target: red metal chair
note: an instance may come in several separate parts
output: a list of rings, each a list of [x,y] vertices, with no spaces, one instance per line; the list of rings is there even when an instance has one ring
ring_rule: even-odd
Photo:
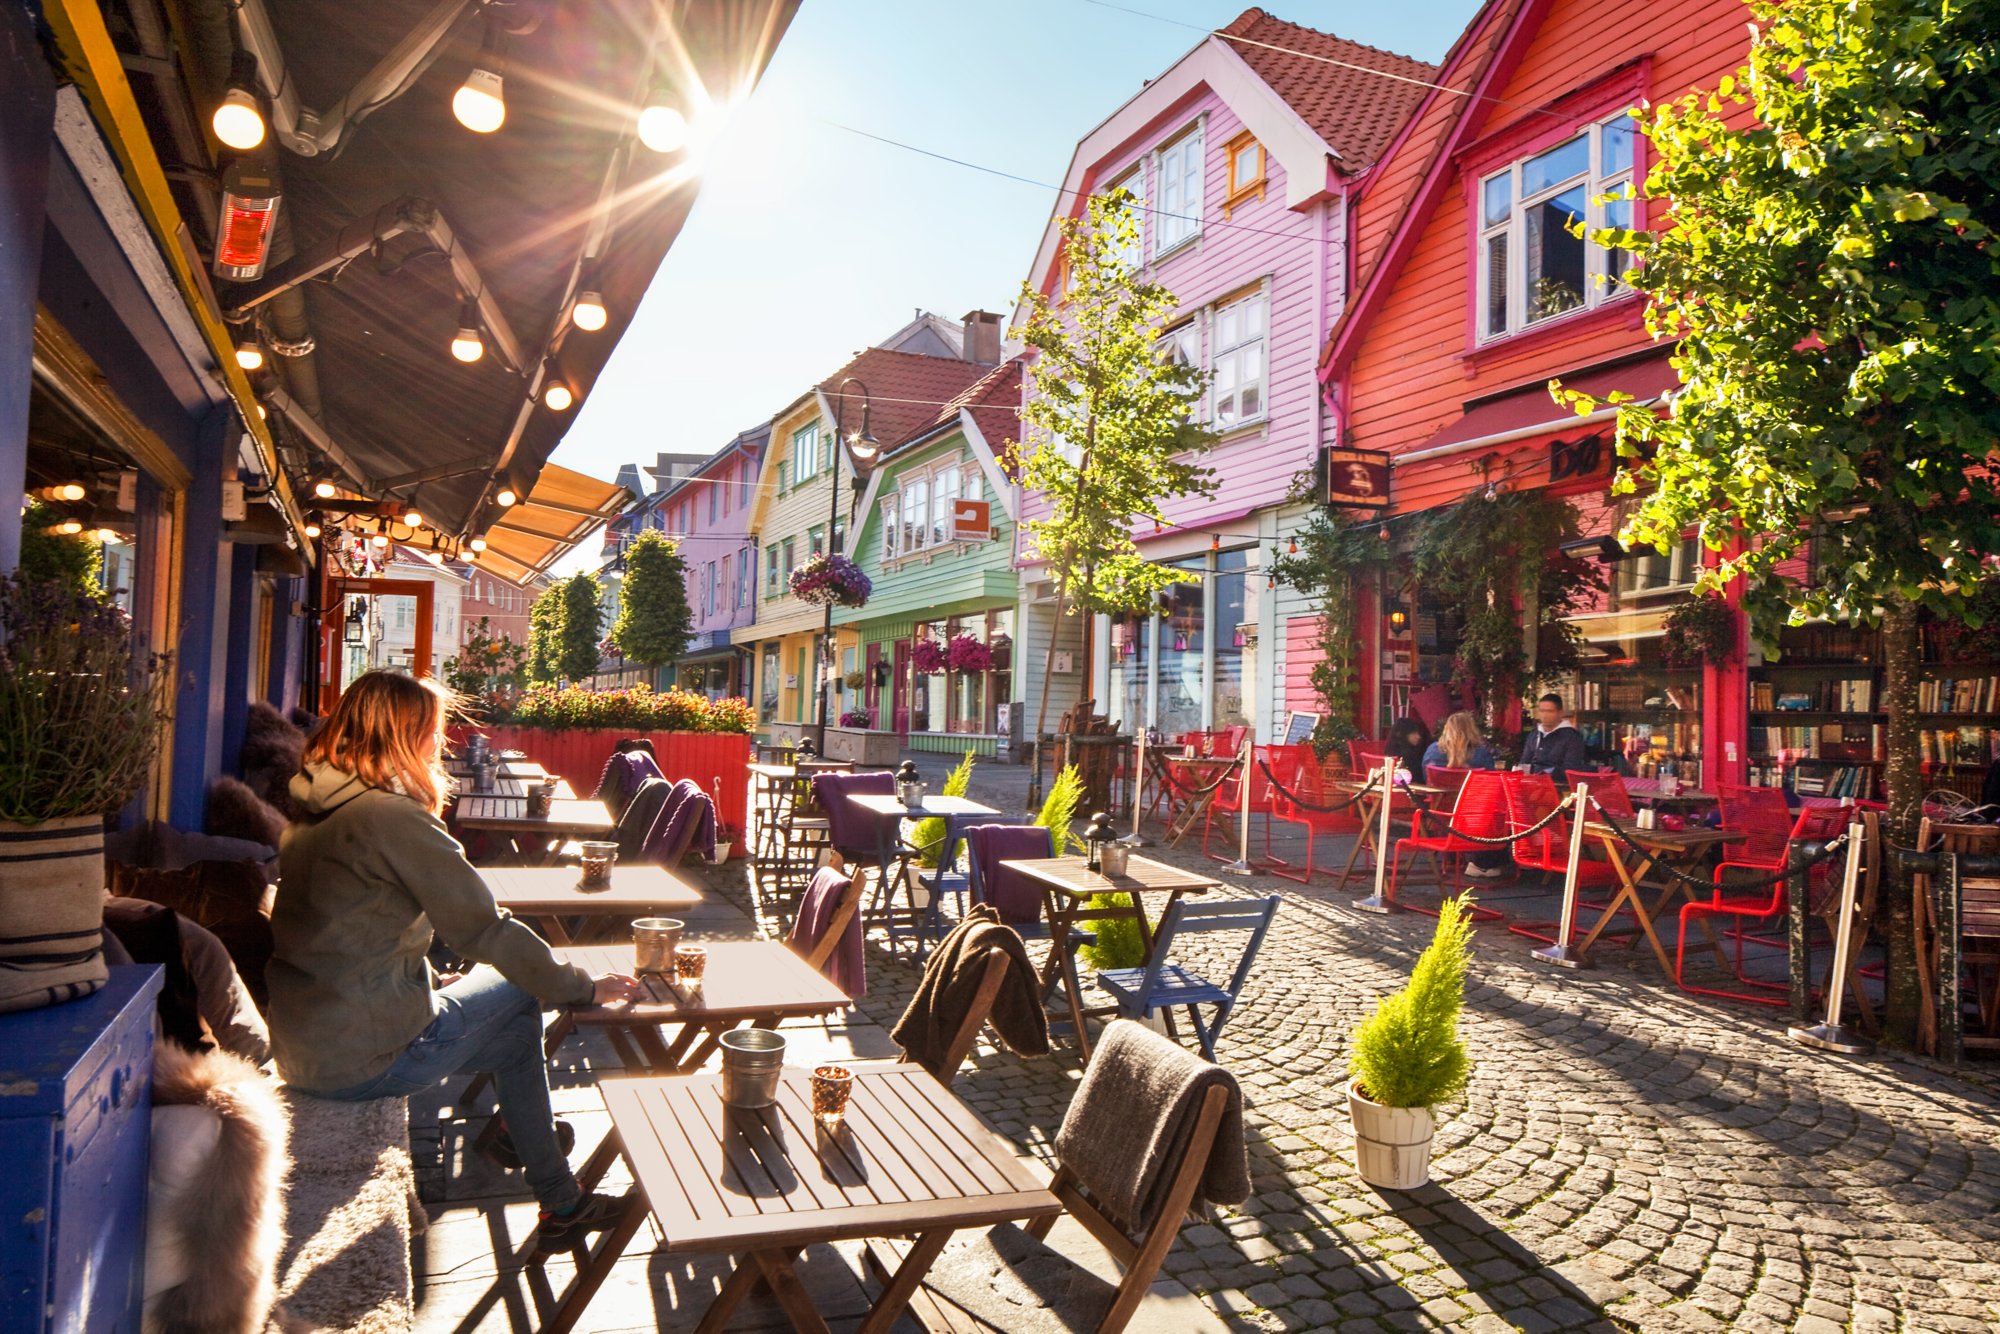
[[[1496,839],[1508,832],[1507,776],[1494,771],[1466,771],[1446,823],[1428,822],[1428,832],[1418,832],[1397,842],[1391,857],[1388,897],[1395,901],[1403,853],[1428,855],[1435,880],[1442,890],[1446,884],[1440,858],[1453,859],[1453,889],[1463,891],[1463,861],[1473,853],[1490,850],[1488,846],[1461,835]],[[1500,920],[1504,914],[1474,905],[1473,915],[1488,920]],[[1435,916],[1434,910],[1404,903],[1413,910]]]
[[[1732,793],[1740,828],[1757,828],[1745,841],[1752,845],[1747,852],[1731,851],[1715,870],[1715,888],[1707,902],[1689,902],[1680,910],[1675,973],[1677,985],[1688,992],[1775,1006],[1788,1004],[1784,996],[1760,995],[1692,985],[1685,979],[1685,949],[1689,925],[1706,917],[1719,916],[1735,919],[1729,934],[1735,945],[1734,976],[1745,986],[1768,992],[1788,992],[1789,985],[1750,978],[1744,970],[1745,943],[1784,948],[1785,942],[1759,940],[1748,931],[1752,922],[1766,922],[1787,914],[1787,888],[1784,882],[1731,896],[1725,877],[1730,870],[1753,870],[1760,879],[1786,868],[1794,841],[1824,842],[1838,834],[1848,824],[1848,811],[1840,807],[1805,807],[1794,817],[1786,809],[1786,832],[1774,851],[1767,830],[1773,815],[1772,803],[1762,798],[1746,802],[1742,793],[1763,794],[1776,798],[1776,808],[1784,809],[1784,794],[1778,789],[1720,786],[1717,793],[1723,804],[1725,832],[1730,830]],[[1830,883],[1837,890],[1833,862],[1813,867],[1808,873],[1809,904],[1819,902]]]
[[[1272,874],[1307,884],[1314,871],[1314,846],[1317,836],[1324,834],[1358,836],[1362,827],[1355,806],[1331,812],[1310,809],[1298,802],[1319,806],[1335,805],[1347,796],[1338,786],[1350,776],[1335,754],[1331,753],[1323,760],[1315,759],[1309,747],[1300,747],[1302,758],[1295,783],[1285,783],[1300,801],[1295,802],[1283,793],[1274,791],[1270,817],[1279,821],[1300,826],[1305,833],[1306,849],[1303,865],[1295,872],[1275,868]],[[1335,872],[1322,869],[1321,873],[1331,877]]]
[[[1515,771],[1504,774],[1510,834],[1530,828],[1555,810],[1563,798],[1550,775]],[[1571,828],[1567,814],[1536,833],[1513,844],[1511,853],[1518,868],[1566,877]],[[1609,862],[1585,856],[1578,864],[1578,891],[1612,889],[1620,884],[1616,870]],[[1538,928],[1556,928],[1558,923],[1552,922],[1509,923],[1508,931],[1551,944],[1557,943],[1553,935],[1544,934]],[[1605,904],[1578,898],[1578,908],[1602,912]],[[1573,919],[1572,930],[1582,930],[1582,921]]]
[[[1588,784],[1589,795],[1603,812],[1621,823],[1628,823],[1636,819],[1636,812],[1626,781],[1612,770],[1577,776]]]
[[[1250,763],[1249,808],[1252,819],[1261,810],[1266,816],[1264,827],[1265,850],[1262,865],[1273,866],[1288,864],[1274,855],[1271,840],[1271,814],[1274,789],[1264,770],[1264,765],[1289,787],[1299,766],[1298,752],[1310,753],[1305,746],[1254,746]],[[1235,841],[1230,842],[1230,855],[1218,855],[1209,848],[1219,811],[1231,833],[1242,811],[1243,775],[1237,769],[1223,779],[1207,809],[1202,836],[1202,850],[1214,860],[1234,862]]]
[[[1426,770],[1426,780],[1429,785],[1443,790],[1447,795],[1434,799],[1428,809],[1439,815],[1450,816],[1468,775],[1474,771],[1470,768],[1441,765],[1427,765]]]
[[[1350,740],[1348,745],[1353,774],[1365,778],[1383,765],[1389,758],[1387,743],[1378,741]],[[1399,789],[1391,793],[1390,813],[1392,825],[1398,823],[1408,825],[1413,817],[1415,807],[1412,797]]]

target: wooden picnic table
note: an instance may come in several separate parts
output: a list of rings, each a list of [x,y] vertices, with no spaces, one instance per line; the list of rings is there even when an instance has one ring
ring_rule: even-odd
[[[527,798],[529,784],[538,784],[545,780],[541,778],[498,776],[490,790],[481,791],[471,786],[471,780],[468,775],[462,780],[463,784],[455,795],[455,801],[471,797]],[[557,800],[576,800],[576,794],[565,779],[557,777],[555,794]]]
[[[1041,976],[1045,993],[1060,974],[1080,1053],[1087,1063],[1090,1049],[1085,1024],[1086,1014],[1115,1012],[1115,1007],[1085,1008],[1073,970],[1062,967],[1068,952],[1068,939],[1078,922],[1128,918],[1137,923],[1145,951],[1145,962],[1150,962],[1155,938],[1143,904],[1146,894],[1167,895],[1156,917],[1161,916],[1186,893],[1200,894],[1221,886],[1219,880],[1141,856],[1129,855],[1125,876],[1111,877],[1089,869],[1087,859],[1074,855],[1052,858],[1008,860],[1000,863],[1032,880],[1042,890],[1052,945]],[[1089,908],[1088,899],[1099,894],[1125,894],[1129,907]]]
[[[1628,789],[1628,794],[1634,803],[1655,806],[1684,806],[1689,807],[1715,805],[1719,800],[1718,795],[1711,791],[1692,788],[1682,788],[1671,795],[1657,791],[1633,790]],[[1588,775],[1576,775],[1587,781]]]
[[[462,831],[493,833],[511,837],[518,847],[525,838],[539,844],[538,850],[522,849],[524,855],[537,856],[542,864],[552,863],[565,837],[601,838],[609,834],[617,825],[603,801],[556,798],[547,817],[529,815],[526,797],[464,796],[456,803],[453,820]]]
[[[588,1191],[621,1152],[636,1179],[622,1216],[586,1257],[547,1330],[572,1330],[651,1208],[659,1221],[666,1253],[725,1253],[737,1257],[734,1270],[697,1326],[699,1334],[717,1334],[751,1290],[766,1283],[796,1330],[818,1334],[829,1330],[794,1268],[808,1246],[844,1240],[915,1236],[859,1327],[863,1334],[888,1334],[954,1231],[1055,1215],[1063,1209],[1040,1168],[1025,1163],[940,1082],[915,1064],[856,1064],[844,1126],[830,1134],[812,1118],[809,1069],[786,1068],[775,1105],[751,1111],[722,1104],[719,1075],[607,1080],[600,1086],[614,1130],[578,1176]]]
[[[1576,947],[1577,955],[1585,955],[1623,905],[1630,907],[1664,972],[1671,976],[1675,968],[1655,928],[1656,920],[1680,900],[1699,901],[1692,887],[1670,876],[1662,883],[1648,885],[1644,879],[1655,866],[1685,870],[1719,845],[1741,841],[1742,834],[1716,829],[1667,830],[1626,827],[1623,833],[1646,852],[1637,854],[1610,824],[1597,820],[1585,820],[1584,835],[1597,841],[1619,877],[1620,887],[1600,917]],[[1718,960],[1726,963],[1718,943],[1704,920],[1703,928]],[[1643,891],[1649,887],[1658,890],[1655,900],[1649,905]]]
[[[663,867],[648,863],[614,864],[610,885],[602,889],[584,889],[579,886],[580,869],[566,866],[526,867],[479,867],[479,872],[498,905],[521,917],[535,920],[547,939],[560,946],[574,943],[567,919],[624,919],[652,915],[672,915],[699,907],[705,902],[703,893],[691,883]]]
[[[1168,794],[1169,814],[1167,829],[1167,846],[1176,846],[1208,812],[1221,785],[1217,780],[1222,772],[1238,766],[1241,756],[1190,756],[1165,753],[1158,758],[1167,780],[1163,785]]]
[[[548,1029],[547,1049],[551,1056],[564,1038],[577,1028],[603,1029],[629,1071],[658,1075],[695,1071],[716,1051],[723,1033],[744,1026],[775,1028],[785,1019],[833,1014],[850,1008],[852,999],[781,941],[748,941],[703,941],[709,958],[699,987],[681,988],[673,979],[650,974],[639,977],[649,999],[627,1006],[574,1008],[562,1011]],[[634,973],[634,947],[629,943],[555,949],[556,956],[595,975]],[[663,1026],[677,1030],[670,1040],[662,1036]]]

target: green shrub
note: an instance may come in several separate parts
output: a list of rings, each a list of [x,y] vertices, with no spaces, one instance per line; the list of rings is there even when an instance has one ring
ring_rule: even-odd
[[[1084,794],[1083,784],[1076,765],[1065,765],[1055,779],[1044,803],[1034,822],[1051,829],[1055,855],[1064,856],[1071,846],[1079,843],[1071,829]]]
[[[1084,923],[1084,928],[1095,933],[1096,943],[1082,946],[1078,954],[1090,969],[1101,970],[1139,967],[1146,962],[1145,942],[1136,919],[1127,917],[1098,919]],[[1131,900],[1129,894],[1093,894],[1088,901],[1088,909],[1130,908]]]
[[[1406,987],[1382,1000],[1374,1012],[1357,1026],[1352,1040],[1351,1073],[1368,1099],[1389,1107],[1430,1107],[1456,1096],[1464,1088],[1470,1072],[1470,1059],[1457,1031],[1472,936],[1468,896],[1443,901],[1432,941],[1417,961]]]
[[[920,849],[918,860],[925,868],[937,867],[946,831],[943,818],[931,817],[918,822],[912,834],[912,845]],[[968,748],[959,763],[947,777],[942,788],[943,795],[962,797],[966,795],[974,765],[974,752]]]

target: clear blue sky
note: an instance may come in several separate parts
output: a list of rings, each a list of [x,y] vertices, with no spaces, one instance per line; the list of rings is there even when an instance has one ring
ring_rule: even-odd
[[[733,115],[711,151],[698,200],[625,337],[554,459],[608,480],[623,461],[649,462],[661,450],[711,453],[742,428],[766,419],[861,348],[899,328],[919,306],[954,319],[975,307],[1009,314],[1056,193],[856,136],[835,122],[1054,186],[1079,138],[1244,5],[1183,0],[1117,0],[1168,22],[1076,0],[806,0],[753,97]],[[1476,0],[1278,2],[1264,7],[1287,20],[1436,62],[1477,7]]]

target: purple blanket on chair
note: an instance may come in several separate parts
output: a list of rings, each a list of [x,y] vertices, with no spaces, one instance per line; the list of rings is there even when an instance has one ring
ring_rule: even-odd
[[[826,815],[830,840],[834,848],[845,858],[874,862],[883,844],[895,845],[901,817],[893,812],[883,815],[861,809],[847,799],[855,795],[892,795],[895,791],[895,775],[888,770],[859,773],[824,773],[813,778],[814,796]]]
[[[663,779],[664,775],[652,758],[642,751],[611,754],[607,759],[595,795],[596,799],[604,801],[614,818],[621,816],[634,795],[640,791],[647,778]]]
[[[676,866],[691,847],[700,849],[704,857],[712,857],[715,849],[716,818],[713,800],[689,779],[676,784],[648,837],[641,855],[644,860],[667,867]]]
[[[817,871],[801,899],[798,914],[787,942],[798,952],[808,955],[821,941],[841,900],[850,888],[850,877],[831,867],[823,867]],[[849,918],[839,942],[824,966],[825,976],[852,998],[857,1000],[866,996],[866,984],[861,913],[857,911]]]
[[[1052,833],[1042,825],[974,825],[964,830],[964,838],[976,873],[977,899],[992,904],[1004,921],[1012,923],[1035,922],[1041,917],[1043,894],[1028,878],[1000,864],[1007,860],[1047,859],[1054,855]]]

